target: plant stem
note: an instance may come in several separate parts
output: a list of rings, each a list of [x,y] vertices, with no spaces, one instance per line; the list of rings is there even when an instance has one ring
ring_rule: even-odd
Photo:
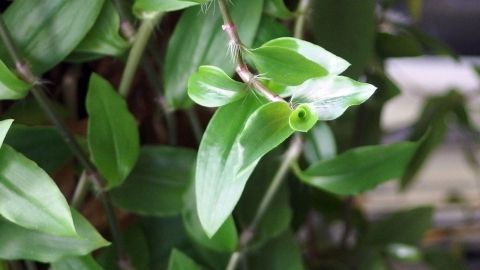
[[[119,93],[124,97],[128,96],[134,76],[141,60],[147,44],[150,37],[156,25],[160,20],[163,14],[164,13],[156,13],[152,18],[144,19],[141,24],[132,47],[129,53],[126,65],[124,70],[119,88]]]
[[[89,191],[91,182],[89,182],[87,176],[86,172],[82,172],[81,177],[80,175],[79,181],[75,189],[73,196],[72,195],[71,206],[74,208],[79,209],[83,203],[85,198]]]
[[[115,241],[122,251],[118,253],[120,258],[126,258],[128,263],[128,258],[126,254],[122,238],[113,231],[118,231],[116,227],[117,223],[109,198],[103,187],[104,180],[93,163],[91,163],[87,155],[83,150],[71,132],[60,117],[53,109],[47,97],[37,83],[39,80],[31,71],[27,64],[23,60],[20,53],[12,39],[10,33],[3,20],[3,18],[0,14],[0,38],[6,47],[10,56],[15,63],[17,71],[23,80],[33,85],[31,91],[40,106],[49,119],[56,127],[60,133],[64,141],[80,163],[86,170],[96,188],[101,191],[99,194],[104,204],[104,209],[108,217],[108,221],[111,228],[115,228],[112,232]]]
[[[235,270],[238,263],[243,255],[245,249],[246,249],[256,233],[257,228],[281,186],[291,164],[297,159],[301,152],[303,143],[301,137],[297,133],[293,138],[288,149],[286,151],[281,164],[273,178],[264,196],[261,201],[253,219],[249,226],[244,230],[240,236],[240,242],[238,250],[231,255],[228,265],[227,270]]]
[[[294,31],[294,37],[297,38],[302,39],[304,34],[305,23],[307,19],[307,12],[310,5],[311,0],[300,0],[299,4],[298,5],[296,13],[297,13],[297,18],[295,22]]]
[[[250,85],[259,93],[269,100],[273,102],[278,101],[285,101],[269,89],[259,81],[256,77],[249,69],[243,58],[243,54],[242,51],[245,47],[242,43],[238,34],[235,23],[234,23],[227,6],[226,0],[218,0],[218,1],[224,24],[221,28],[227,33],[229,40],[229,47],[232,48],[232,52],[236,66],[235,68],[237,73],[244,82]]]

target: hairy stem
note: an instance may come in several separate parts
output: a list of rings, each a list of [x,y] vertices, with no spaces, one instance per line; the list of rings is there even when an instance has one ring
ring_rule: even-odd
[[[147,44],[154,29],[156,25],[160,20],[163,14],[164,13],[156,13],[152,18],[144,19],[141,24],[132,47],[129,53],[124,71],[122,77],[119,88],[119,93],[124,97],[128,96],[134,76],[141,60]]]
[[[112,235],[116,243],[123,252],[119,252],[119,257],[128,259],[124,246],[122,238],[113,231],[118,231],[117,226],[117,220],[113,211],[108,195],[103,188],[103,183],[105,182],[95,166],[90,160],[77,141],[74,136],[60,117],[53,109],[48,98],[37,83],[39,80],[31,71],[27,64],[23,60],[17,46],[16,46],[11,37],[10,33],[3,20],[3,18],[0,14],[0,39],[7,48],[9,54],[14,62],[18,73],[23,80],[33,85],[31,91],[41,108],[50,120],[56,127],[60,133],[64,141],[80,163],[86,170],[92,180],[93,185],[100,191],[99,195],[104,205],[104,209],[108,217],[108,221],[111,228],[115,228],[112,231]]]
[[[253,219],[249,226],[240,234],[240,242],[238,250],[231,255],[227,269],[228,270],[235,270],[245,250],[255,235],[258,226],[270,206],[282,183],[286,175],[291,164],[297,159],[301,152],[303,143],[301,138],[299,135],[295,135],[292,140],[289,147],[285,153],[281,164],[273,178],[264,196],[261,201]]]
[[[269,89],[258,80],[254,74],[250,71],[243,58],[243,54],[242,50],[244,46],[241,41],[237,31],[236,26],[229,12],[226,0],[218,0],[218,1],[224,24],[222,28],[228,36],[229,40],[229,45],[232,49],[234,59],[236,66],[235,68],[237,73],[244,82],[252,86],[255,90],[266,98],[271,101],[285,101]]]

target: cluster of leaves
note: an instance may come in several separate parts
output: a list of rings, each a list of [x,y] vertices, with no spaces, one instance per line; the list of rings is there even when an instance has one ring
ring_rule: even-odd
[[[287,165],[293,173],[280,175],[289,182],[281,182],[256,228],[243,259],[249,269],[294,269],[315,268],[342,269],[353,266],[359,269],[386,269],[390,261],[425,262],[435,265],[446,254],[436,251],[423,252],[418,247],[424,234],[431,226],[432,208],[424,207],[399,212],[371,223],[352,202],[352,198],[386,181],[401,177],[404,187],[409,184],[423,162],[446,133],[446,121],[453,114],[469,131],[473,129],[463,108],[463,98],[455,92],[430,100],[411,137],[412,141],[381,145],[380,115],[384,104],[400,91],[383,71],[383,59],[390,57],[420,55],[424,47],[445,53],[444,47],[411,27],[395,25],[399,32],[391,33],[376,30],[375,1],[337,0],[313,1],[311,19],[313,43],[292,37],[284,23],[306,14],[292,12],[282,0],[237,0],[228,5],[242,44],[234,44],[222,30],[223,21],[214,0],[134,0],[129,9],[140,22],[149,21],[163,13],[182,10],[166,45],[165,57],[159,57],[163,68],[158,74],[161,94],[172,111],[191,110],[195,103],[205,107],[218,107],[209,122],[197,150],[172,145],[143,143],[137,119],[130,111],[126,101],[105,78],[95,73],[90,74],[85,101],[88,122],[85,139],[80,135],[75,136],[98,172],[71,169],[78,178],[92,179],[96,173],[106,182],[95,190],[107,196],[116,207],[137,216],[120,234],[126,244],[106,241],[82,214],[71,207],[51,176],[74,159],[62,133],[44,123],[35,108],[24,114],[25,107],[39,108],[29,105],[29,90],[37,85],[24,81],[7,46],[0,45],[0,100],[20,100],[9,106],[0,123],[0,141],[5,142],[0,149],[0,260],[30,260],[51,264],[52,269],[122,269],[122,259],[115,252],[124,249],[134,269],[224,269],[232,255],[245,249],[242,237],[256,219],[256,212],[261,206],[282,161],[282,149],[295,131],[304,137],[302,154]],[[34,75],[40,77],[64,61],[79,66],[110,57],[123,59],[133,43],[121,35],[121,18],[114,4],[108,0],[59,0],[39,1],[17,0],[7,6],[2,16],[15,44]],[[226,51],[229,43],[235,58],[240,58],[259,74],[246,81],[236,80],[235,65]],[[358,233],[353,236],[345,235],[348,248],[325,233],[339,220]],[[261,84],[280,97],[274,101],[266,97],[255,87]],[[55,113],[60,104],[52,103],[48,111]],[[384,1],[383,7],[388,9],[389,1]],[[301,241],[301,234],[307,235],[307,240]],[[314,220],[322,216],[321,225]],[[91,255],[99,248],[98,256]]]

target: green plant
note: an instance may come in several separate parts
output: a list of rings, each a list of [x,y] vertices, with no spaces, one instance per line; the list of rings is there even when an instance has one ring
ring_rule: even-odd
[[[53,269],[237,269],[242,262],[245,269],[375,269],[386,269],[391,261],[423,261],[419,242],[431,224],[432,208],[425,207],[399,212],[379,221],[369,222],[355,203],[354,197],[386,181],[402,177],[404,186],[411,182],[419,167],[444,134],[443,121],[436,121],[428,133],[429,114],[419,121],[411,141],[380,146],[379,118],[384,104],[399,92],[383,71],[383,58],[395,55],[406,55],[405,51],[392,45],[389,34],[375,32],[374,0],[289,1],[298,7],[293,13],[282,0],[142,0],[129,1],[115,0],[62,0],[40,1],[17,0],[6,7],[0,18],[0,99],[7,100],[0,127],[0,138],[4,143],[0,150],[0,260],[0,269],[35,269],[43,267],[31,261],[49,263]],[[434,100],[425,110],[436,110],[436,102],[442,103],[441,117],[455,112],[469,131],[476,132],[463,112],[463,98],[451,92],[449,98]],[[91,200],[100,201],[109,229],[97,224],[97,229],[80,213]],[[55,81],[55,70],[62,70],[62,102],[45,94],[45,77]],[[69,203],[57,185],[59,168],[77,180]],[[126,61],[117,89],[109,82],[114,76],[99,65],[105,64],[116,71],[117,63],[109,64],[110,58]],[[333,239],[321,229],[341,220],[345,227],[339,240]],[[154,34],[160,23],[173,31],[167,42],[159,42]],[[89,117],[85,134],[75,133],[66,122],[78,124],[83,114]],[[315,40],[325,40],[325,46],[347,60],[312,42],[302,39],[307,28]],[[194,107],[194,102],[204,107],[217,108],[203,132],[204,117],[212,111]],[[186,118],[191,129],[186,141],[178,144]],[[127,222],[118,217],[118,207],[136,218]],[[336,8],[351,17],[340,23],[333,12]],[[294,236],[301,231],[313,239],[297,243]],[[322,225],[311,229],[312,219],[322,216]],[[76,87],[89,77],[86,94]],[[83,77],[75,87],[68,83],[76,77]],[[392,233],[390,229],[400,222],[405,225]],[[293,36],[284,22],[293,23]],[[174,20],[177,10],[183,10],[178,21]],[[336,32],[328,28],[332,23],[339,28]],[[382,8],[387,9],[390,2],[382,1]],[[145,81],[138,80],[139,68]],[[186,147],[199,144],[198,150]],[[433,254],[426,262],[436,261]]]

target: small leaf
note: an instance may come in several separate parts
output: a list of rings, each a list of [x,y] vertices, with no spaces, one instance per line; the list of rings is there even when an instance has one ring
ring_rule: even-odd
[[[267,0],[265,4],[265,10],[264,12],[270,15],[284,20],[292,18],[294,15],[286,6],[284,2],[284,0]]]
[[[55,235],[64,236],[77,236],[68,204],[60,191],[52,179],[36,164],[19,153],[7,145],[3,145],[0,149],[0,215],[6,219],[23,227],[36,230]]]
[[[296,104],[308,104],[311,109],[316,112],[318,119],[324,121],[336,119],[344,113],[347,108],[353,105],[359,105],[368,99],[375,92],[376,88],[375,86],[365,83],[358,82],[343,76],[327,76],[329,77],[311,79],[296,88],[293,93],[291,103]]]
[[[87,111],[89,115],[88,128],[88,142],[91,155],[93,161],[98,168],[100,172],[106,179],[109,188],[119,185],[123,182],[133,168],[137,160],[139,153],[139,136],[135,119],[128,110],[127,105],[123,99],[117,94],[109,83],[98,75],[93,74],[90,80],[86,103]]]
[[[197,164],[195,181],[196,185],[196,194],[198,214],[202,225],[208,236],[212,236],[227,219],[241,195],[247,180],[260,158],[290,136],[293,132],[288,123],[288,118],[291,112],[287,102],[272,102],[259,107],[258,101],[250,94],[245,100],[241,100],[222,107],[215,113],[202,139],[197,158]]]
[[[103,268],[95,261],[91,255],[85,255],[87,256],[77,257],[68,257],[62,258],[62,259],[51,264],[51,266],[53,270],[103,270]]]
[[[28,91],[31,87],[31,85],[27,83],[22,80],[16,75],[0,60],[0,100],[10,100],[21,99],[27,95]]]
[[[289,123],[291,128],[297,131],[306,132],[310,130],[317,122],[318,121],[318,117],[316,114],[309,105],[305,104],[300,104],[291,114],[289,118]]]
[[[83,217],[79,213],[72,209],[72,213],[73,219],[78,235],[72,236],[57,236],[21,227],[2,218],[0,218],[0,254],[0,258],[10,260],[24,259],[29,260],[33,260],[46,263],[57,261],[62,258],[70,256],[81,256],[86,255],[94,250],[108,245],[109,243],[101,237],[92,225]]]
[[[246,84],[233,80],[222,70],[214,66],[201,66],[198,71],[192,74],[188,82],[188,93],[190,98],[196,102],[196,103],[206,107],[217,107],[222,106],[240,99],[246,96],[249,90]]]
[[[184,207],[183,196],[192,180],[195,160],[195,152],[188,149],[159,146],[146,146],[141,149],[138,161],[131,173],[123,184],[119,187],[112,189],[110,193],[114,204],[119,207],[140,214],[147,215],[162,216],[179,214]]]
[[[81,41],[93,26],[102,8],[104,0],[86,0],[82,1],[60,0],[39,1],[21,0],[17,0],[11,3],[2,16],[8,29],[9,29],[13,39],[20,48],[27,60],[32,70],[36,74],[41,74],[48,70],[60,62],[70,54]],[[7,51],[4,46],[0,46],[0,58],[4,60],[9,59]],[[12,67],[14,65],[11,61],[6,64]]]
[[[178,250],[177,249],[173,249],[170,257],[168,266],[168,270],[201,270],[202,268],[198,265],[190,258]]]
[[[345,195],[355,195],[375,187],[379,184],[392,179],[400,177],[404,174],[405,170],[417,148],[417,143],[406,142],[389,145],[366,146],[350,150],[334,158],[323,160],[313,164],[306,170],[301,175],[302,180],[306,183],[316,187],[336,194]]]
[[[329,126],[324,122],[318,122],[305,136],[304,150],[303,152],[306,159],[310,164],[314,163],[320,160],[334,157],[337,153],[337,149],[336,142],[333,132]]]

